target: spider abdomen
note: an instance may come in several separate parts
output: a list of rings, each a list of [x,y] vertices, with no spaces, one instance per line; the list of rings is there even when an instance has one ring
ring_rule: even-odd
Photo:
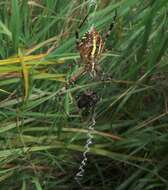
[[[101,35],[97,32],[95,28],[92,28],[89,32],[85,33],[85,34],[80,41],[77,46],[78,51],[79,49],[80,55],[80,56],[84,62],[84,64],[90,65],[92,68],[92,64],[94,61],[94,64],[98,61],[101,55],[104,50],[104,42],[101,37]]]

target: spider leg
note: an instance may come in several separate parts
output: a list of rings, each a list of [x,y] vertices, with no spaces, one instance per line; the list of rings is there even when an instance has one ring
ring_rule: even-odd
[[[115,23],[117,16],[117,10],[115,10],[115,15],[114,15],[112,23],[111,23],[109,28],[107,32],[105,33],[104,37],[105,41],[110,35],[112,31],[115,24]]]
[[[78,68],[80,69],[69,79],[68,84],[73,84],[77,81],[78,77],[80,77],[86,73],[85,68],[84,67],[80,67],[82,68]]]
[[[89,15],[89,13],[88,13],[78,27],[75,32],[76,42],[77,48],[78,46],[78,45],[80,41],[79,32],[81,28],[87,19]]]
[[[78,47],[80,41],[79,34],[79,30],[78,28],[75,32],[76,42],[76,46]]]

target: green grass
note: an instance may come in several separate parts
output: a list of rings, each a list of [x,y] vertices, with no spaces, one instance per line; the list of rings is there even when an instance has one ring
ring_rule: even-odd
[[[96,122],[94,136],[94,143],[91,147],[85,172],[81,182],[83,189],[90,190],[160,190],[168,189],[168,124],[168,74],[167,53],[168,41],[168,1],[140,0],[97,0],[97,10],[89,8],[89,1],[70,0],[43,0],[39,1],[17,0],[10,1],[0,0],[0,7],[0,122],[0,188],[7,190],[70,190],[81,189],[74,179],[79,167],[87,138],[87,128],[89,124],[88,118],[82,116],[77,108],[75,98],[79,93],[88,89],[94,90],[100,96],[100,100],[96,107]],[[79,24],[88,12],[90,12],[88,20],[79,31],[81,35],[89,29],[93,24],[101,34],[106,32],[113,19],[116,9],[117,17],[112,33],[106,42],[106,51],[99,63],[106,76],[111,76],[113,80],[107,81],[94,80],[87,74],[79,79],[75,85],[70,87],[60,95],[60,91],[65,85],[66,79],[80,67],[74,64],[81,62],[75,46],[75,31]],[[69,68],[73,64],[73,69]]]

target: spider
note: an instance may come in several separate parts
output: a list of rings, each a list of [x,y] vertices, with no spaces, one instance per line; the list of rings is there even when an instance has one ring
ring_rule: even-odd
[[[81,37],[83,38],[80,38],[79,32],[81,28],[86,20],[88,16],[89,15],[87,15],[79,26],[75,33],[76,37],[76,47],[80,54],[80,56],[84,64],[84,68],[83,68],[78,71],[78,73],[71,77],[70,82],[72,82],[72,83],[76,81],[78,77],[88,72],[90,73],[92,77],[95,77],[98,72],[100,71],[100,67],[98,64],[98,62],[101,57],[101,56],[105,49],[105,42],[106,40],[109,36],[113,28],[117,15],[116,11],[115,10],[115,15],[111,24],[108,31],[106,32],[104,36],[100,36],[102,35],[97,31],[95,27],[90,27],[92,28]]]

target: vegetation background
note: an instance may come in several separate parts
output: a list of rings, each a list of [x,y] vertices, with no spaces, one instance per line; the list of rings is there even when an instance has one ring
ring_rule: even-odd
[[[97,0],[97,10],[89,10],[90,1],[78,0],[0,0],[0,7],[0,128],[0,189],[9,190],[69,190],[73,189],[102,190],[157,190],[168,189],[168,74],[167,53],[168,41],[168,0]],[[105,33],[113,20],[115,10],[117,10],[117,18],[112,33],[106,41],[106,50],[99,63],[106,76],[111,76],[111,80],[92,80],[89,74],[80,77],[76,84],[71,86],[60,95],[60,91],[65,85],[67,79],[79,67],[77,63],[81,62],[75,43],[75,31],[85,16],[90,11],[88,19],[80,30],[80,36],[93,24],[101,34]],[[84,175],[81,181],[82,187],[78,186],[74,179],[79,167],[87,138],[87,129],[89,122],[81,113],[77,107],[75,97],[87,89],[92,89],[101,97],[96,107],[96,122],[94,134],[94,143],[91,147]]]

